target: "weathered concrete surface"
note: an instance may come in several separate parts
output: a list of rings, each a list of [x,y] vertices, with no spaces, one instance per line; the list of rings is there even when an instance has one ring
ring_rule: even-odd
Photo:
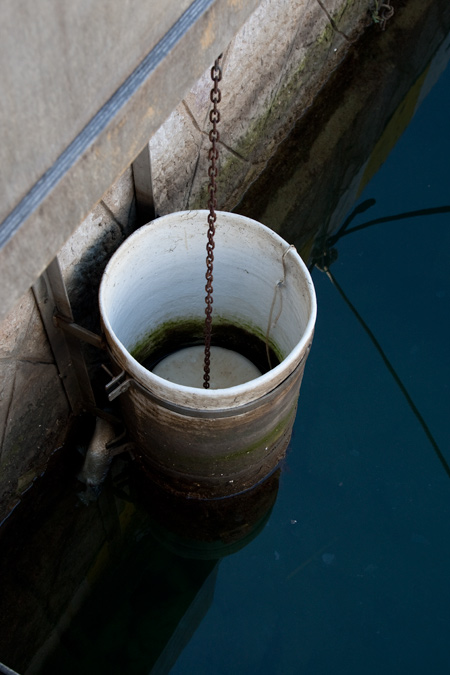
[[[450,58],[448,43],[450,27],[450,6],[446,0],[412,0],[398,8],[384,33],[373,27],[350,51],[343,67],[332,75],[313,108],[304,110],[288,139],[281,144],[260,181],[250,188],[236,210],[262,222],[296,245],[306,260],[310,256],[312,247],[320,248],[324,237],[338,227],[364,187],[386,158],[408,124],[418,106]]]
[[[49,456],[64,440],[71,415],[71,411],[33,295],[30,290],[0,326],[0,520],[16,502],[46,465]],[[78,321],[90,330],[99,331],[97,292],[100,279],[107,260],[133,228],[135,223],[134,189],[131,169],[127,169],[121,178],[104,196],[102,200],[61,250],[60,257],[70,298]],[[98,361],[97,349],[86,349],[86,358],[94,374]]]
[[[138,0],[104,0],[54,4],[44,0],[34,12],[33,3],[28,0],[19,3],[7,0],[2,15],[0,124],[7,132],[2,139],[0,171],[1,212],[11,193],[14,207],[0,218],[0,320],[52,262],[59,249],[109,188],[135,159],[155,132],[213,59],[217,51],[222,51],[256,7],[258,0],[191,0],[143,3]]]
[[[69,406],[53,360],[52,354],[31,292],[29,292],[1,325],[0,332],[0,502],[4,510],[0,510],[0,519],[9,505],[13,505],[23,491],[27,489],[37,475],[44,469],[49,455],[62,441],[66,433],[69,414]]]
[[[371,20],[370,13],[371,0],[264,0],[224,53],[223,63],[222,98],[220,105],[221,121],[219,125],[221,154],[218,187],[218,203],[221,208],[232,209],[245,191],[261,172],[280,141],[284,138],[301,111],[309,107],[323,84],[343,58],[349,47]],[[207,205],[207,152],[208,148],[210,75],[208,71],[151,140],[152,169],[157,214],[162,215],[173,211]]]
[[[154,0],[150,3],[143,3],[139,0],[118,1],[114,0],[79,0],[75,3],[55,3],[51,0],[41,0],[38,8],[31,3],[6,0],[2,4],[2,38],[0,42],[0,87],[2,94],[0,105],[0,120],[11,120],[8,133],[2,136],[3,141],[0,148],[1,222],[30,187],[50,166],[102,106],[109,99],[140,61],[170,28],[190,4],[191,0]]]
[[[58,256],[71,303],[77,319],[86,327],[99,330],[97,295],[99,283],[105,266],[112,254],[135,228],[135,203],[132,171],[130,167],[104,196],[59,252]]]

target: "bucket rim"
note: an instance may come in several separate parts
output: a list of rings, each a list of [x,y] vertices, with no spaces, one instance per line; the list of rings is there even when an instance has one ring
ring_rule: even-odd
[[[115,333],[105,310],[104,293],[111,271],[117,261],[119,252],[124,247],[133,246],[140,237],[145,236],[146,231],[162,226],[169,221],[178,220],[193,220],[201,217],[206,219],[209,211],[205,209],[174,212],[161,216],[140,227],[125,240],[112,256],[103,273],[99,290],[99,304],[103,331],[110,342],[111,353],[124,369],[129,371],[132,376],[147,389],[153,389],[159,398],[190,408],[200,408],[209,410],[238,407],[247,402],[256,400],[280,384],[293,372],[308,350],[312,342],[317,313],[317,302],[314,286],[308,268],[295,248],[274,231],[258,221],[245,216],[224,211],[216,211],[217,217],[240,225],[245,224],[265,233],[270,238],[279,243],[286,253],[290,248],[290,255],[295,261],[304,276],[310,307],[308,319],[301,338],[282,361],[278,365],[254,379],[228,388],[208,389],[183,385],[169,381],[148,370],[133,357]],[[205,228],[205,251],[206,249],[206,226]]]

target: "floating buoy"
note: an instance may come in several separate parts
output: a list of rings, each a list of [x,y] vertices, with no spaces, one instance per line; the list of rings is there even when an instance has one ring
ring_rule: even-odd
[[[103,275],[99,297],[101,319],[115,375],[107,389],[111,400],[119,396],[123,418],[141,459],[158,482],[184,494],[211,499],[238,493],[251,488],[275,471],[284,456],[290,439],[305,362],[312,343],[316,314],[315,292],[308,270],[295,249],[267,227],[241,215],[218,212],[215,237],[213,325],[211,347],[211,380],[209,389],[202,388],[202,349],[205,318],[204,301],[205,222],[207,211],[177,212],[157,219],[132,234],[113,255]]]

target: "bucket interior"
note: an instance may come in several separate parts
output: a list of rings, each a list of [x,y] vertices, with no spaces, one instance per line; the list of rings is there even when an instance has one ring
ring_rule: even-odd
[[[144,344],[150,345],[169,329],[185,323],[203,325],[205,318],[205,291],[207,211],[173,213],[153,221],[136,232],[117,250],[105,270],[100,289],[100,308],[107,339],[132,354]],[[276,234],[256,221],[234,214],[217,212],[213,278],[213,325],[228,323],[244,329],[269,342],[281,362],[311,340],[315,318],[315,296],[309,273],[295,250]]]

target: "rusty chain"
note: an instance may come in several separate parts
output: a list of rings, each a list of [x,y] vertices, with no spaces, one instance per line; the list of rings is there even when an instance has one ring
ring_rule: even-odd
[[[203,387],[208,390],[210,383],[210,356],[212,327],[213,279],[214,244],[215,226],[217,218],[215,210],[217,206],[217,197],[216,199],[219,152],[218,144],[220,139],[220,135],[217,126],[220,121],[220,113],[217,107],[221,100],[221,92],[218,85],[222,78],[222,71],[220,65],[221,55],[216,60],[211,70],[211,78],[214,84],[210,94],[210,99],[213,105],[210,111],[209,118],[212,126],[209,133],[209,138],[211,145],[208,154],[209,166],[208,170],[209,182],[208,189],[209,195],[208,206],[209,210],[208,219],[208,239],[206,247],[207,254],[206,261],[207,270],[205,275],[206,281],[205,289],[206,293],[205,301],[206,305],[205,332],[204,382]]]

